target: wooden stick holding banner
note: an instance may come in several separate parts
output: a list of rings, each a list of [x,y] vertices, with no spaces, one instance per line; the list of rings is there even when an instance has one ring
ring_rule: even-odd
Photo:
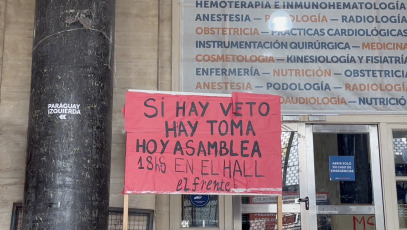
[[[283,203],[282,196],[278,196],[277,205],[277,216],[278,226],[278,230],[282,230],[283,228],[283,222],[282,205]]]
[[[123,230],[128,230],[128,209],[129,195],[125,194],[124,196],[124,200],[123,215]]]

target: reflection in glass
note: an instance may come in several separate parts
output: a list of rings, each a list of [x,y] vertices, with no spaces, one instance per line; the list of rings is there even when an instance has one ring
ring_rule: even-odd
[[[317,220],[318,230],[344,230],[355,229],[372,230],[376,229],[375,224],[375,215],[317,215]]]
[[[287,204],[289,203],[294,204],[296,198],[299,198],[299,169],[297,132],[289,132],[285,131],[287,132],[282,132],[281,141],[282,151],[282,162],[283,190],[283,203]],[[277,204],[277,196],[242,196],[242,204]]]
[[[284,204],[291,204],[295,203],[295,199],[299,197],[299,170],[298,147],[298,141],[297,132],[289,132],[283,131],[281,138],[282,165],[283,201]],[[242,230],[249,230],[253,229],[266,230],[275,230],[277,226],[276,213],[251,213],[242,215]],[[283,213],[283,229],[292,230],[297,230],[301,229],[300,213]],[[264,196],[260,195],[258,196],[242,196],[241,199],[242,204],[277,204],[277,196]]]
[[[321,199],[319,204],[335,205],[346,204],[373,204],[370,160],[369,147],[369,138],[368,134],[347,134],[325,133],[314,133],[314,152],[315,178],[317,197],[317,203],[318,201],[318,196],[324,196],[327,198],[323,201]],[[355,181],[330,180],[329,157],[331,156],[354,156],[354,161]]]
[[[269,30],[274,31],[284,31],[288,30],[292,28],[292,22],[289,14],[285,11],[275,11],[270,17],[270,18],[268,21],[268,26]]]
[[[402,228],[407,228],[407,182],[396,182],[397,196],[398,211],[399,223],[399,227]]]
[[[407,131],[393,131],[393,149],[395,164],[395,172],[396,176],[407,176]]]
[[[295,203],[295,198],[299,197],[299,170],[298,147],[298,141],[297,132],[282,132],[281,144],[282,148],[282,159],[283,191],[283,203]]]
[[[251,213],[247,214],[242,214],[242,230],[273,230],[277,229],[277,219],[276,214],[268,213]],[[301,222],[299,213],[283,213],[283,229],[288,230],[300,230]]]
[[[182,198],[182,224],[181,222],[182,227],[217,227],[219,222],[218,213],[218,195],[209,195],[209,202],[202,207],[195,205],[191,202],[191,195],[183,195]]]
[[[403,176],[407,176],[407,131],[393,131],[393,151],[395,166],[395,173],[396,177]],[[407,181],[396,181],[397,201],[398,207],[399,227],[402,228],[407,228]]]

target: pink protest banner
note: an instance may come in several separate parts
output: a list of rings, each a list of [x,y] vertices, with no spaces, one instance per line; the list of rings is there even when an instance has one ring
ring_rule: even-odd
[[[150,193],[217,194],[271,194],[280,195],[282,191],[281,158],[281,122],[280,97],[271,95],[242,93],[233,93],[232,97],[224,96],[189,95],[128,91],[126,95],[126,101],[124,110],[125,124],[125,129],[127,133],[125,178],[124,194]]]

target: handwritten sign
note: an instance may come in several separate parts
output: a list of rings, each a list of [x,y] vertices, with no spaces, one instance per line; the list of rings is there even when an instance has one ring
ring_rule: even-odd
[[[281,132],[280,105],[279,96],[242,93],[235,93],[231,96],[175,95],[160,93],[133,92],[127,92],[124,112],[125,116],[125,129],[127,133],[125,183],[124,193],[130,194],[139,193],[166,193],[215,194],[234,193],[257,194],[281,194],[282,181],[281,168]]]

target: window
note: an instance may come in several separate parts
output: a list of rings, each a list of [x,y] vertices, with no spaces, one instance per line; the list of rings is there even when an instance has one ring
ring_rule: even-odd
[[[393,152],[395,164],[396,189],[397,195],[399,225],[400,228],[407,228],[407,178],[406,180],[407,172],[407,131],[392,131],[393,139]]]
[[[22,228],[22,215],[23,211],[22,208],[22,204],[20,203],[13,203],[12,217],[11,222],[11,230],[21,230]]]
[[[149,210],[135,209],[130,208],[128,216],[128,230],[153,230],[153,210]],[[109,207],[109,221],[108,230],[123,230],[123,208],[115,208]],[[23,211],[21,203],[14,203],[13,208],[11,224],[11,230],[22,230],[22,215]]]
[[[183,195],[182,198],[182,224],[181,222],[182,227],[219,227],[219,220],[218,215],[219,217],[218,206],[218,195]]]
[[[134,209],[130,208],[128,214],[128,230],[152,230],[153,228],[153,211],[151,210],[146,210]],[[108,229],[111,230],[122,230],[123,228],[123,208],[109,208],[109,224]]]

